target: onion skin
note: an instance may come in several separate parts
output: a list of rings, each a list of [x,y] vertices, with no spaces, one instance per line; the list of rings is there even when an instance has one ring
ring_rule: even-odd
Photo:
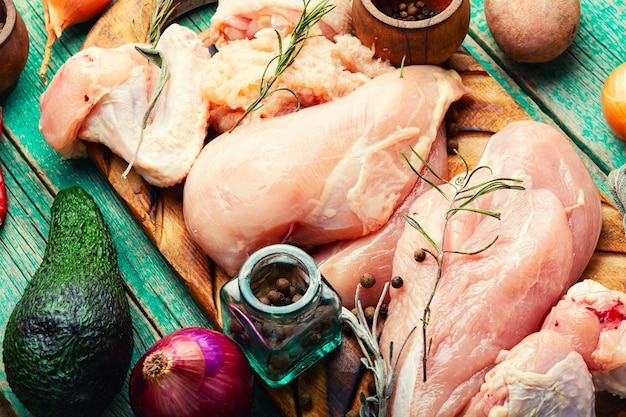
[[[605,82],[602,92],[602,110],[608,125],[619,138],[626,141],[626,63],[623,63],[613,70]]]
[[[64,30],[73,25],[95,18],[105,10],[113,0],[42,0],[46,30],[48,31],[48,37],[44,51],[44,55],[40,69],[40,75],[44,82],[47,82],[45,75],[50,57],[52,46],[56,39],[60,38]]]
[[[254,395],[254,374],[245,356],[237,344],[222,333],[206,328],[193,327],[178,330],[165,336],[144,353],[131,372],[129,388],[130,401],[134,414],[138,417],[245,417],[250,416]]]

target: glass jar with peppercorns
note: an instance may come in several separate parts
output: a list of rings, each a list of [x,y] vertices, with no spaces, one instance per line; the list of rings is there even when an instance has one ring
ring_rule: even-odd
[[[340,297],[322,276],[314,260],[304,251],[292,245],[279,244],[265,247],[254,253],[246,260],[238,275],[223,286],[220,295],[224,332],[239,344],[258,375],[271,387],[283,386],[295,378],[340,344],[342,331],[341,310],[342,305]]]

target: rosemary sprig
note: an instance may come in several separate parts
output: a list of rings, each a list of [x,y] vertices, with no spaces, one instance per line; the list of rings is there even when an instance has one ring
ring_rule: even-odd
[[[272,58],[265,68],[261,78],[259,89],[259,96],[247,107],[242,115],[233,126],[230,131],[237,127],[249,114],[259,109],[263,106],[263,101],[270,95],[278,91],[288,91],[296,97],[299,108],[300,103],[299,98],[295,92],[287,87],[273,88],[274,84],[287,68],[291,66],[304,46],[306,40],[311,37],[309,34],[311,28],[322,19],[321,18],[336,7],[328,4],[329,0],[322,0],[309,11],[307,10],[311,0],[303,0],[304,6],[303,11],[291,34],[287,37],[289,41],[286,47],[283,50],[283,39],[279,32],[275,30],[278,40],[278,54]],[[275,66],[272,74],[268,74],[273,63]]]
[[[393,353],[393,343],[390,344],[388,358],[383,357],[378,344],[378,320],[383,302],[388,290],[389,283],[385,283],[374,313],[370,328],[360,300],[360,290],[362,286],[359,282],[355,295],[356,315],[345,307],[342,308],[342,320],[350,327],[354,334],[363,354],[361,360],[365,367],[373,373],[376,390],[376,394],[368,397],[361,393],[360,398],[361,404],[360,417],[387,417],[387,405],[393,391],[394,376],[398,361],[402,351],[415,329],[413,328],[404,341],[394,363],[392,363]]]
[[[154,46],[156,45],[161,35],[164,26],[174,11],[178,4],[179,3],[174,4],[174,0],[151,0],[150,4],[144,4],[141,12],[139,16],[139,27],[141,31],[141,37],[137,32],[134,19],[133,22],[132,29],[137,41],[144,42]],[[143,23],[143,8],[150,6],[151,15],[146,29]]]
[[[162,51],[151,48],[146,48],[135,45],[135,49],[147,58],[151,62],[156,65],[161,69],[158,81],[156,86],[144,112],[139,140],[137,146],[129,163],[122,175],[123,178],[126,178],[132,167],[139,152],[140,147],[143,141],[144,133],[146,127],[152,111],[165,85],[168,81],[170,77],[168,64]]]
[[[137,45],[134,48],[149,60],[148,61],[160,68],[160,74],[156,86],[144,112],[142,120],[140,135],[136,148],[126,169],[122,174],[122,178],[126,178],[132,167],[138,154],[151,113],[165,85],[169,80],[170,76],[168,64],[163,53],[155,48],[160,37],[163,26],[174,10],[173,0],[152,0],[152,12],[147,32],[143,33],[147,41],[152,47],[145,47]],[[141,22],[141,13],[140,15],[140,25],[143,30],[144,25]]]
[[[420,160],[426,169],[440,181],[452,187],[453,192],[449,195],[439,186],[427,178],[414,167],[403,152],[403,156],[411,168],[420,178],[438,191],[448,202],[448,209],[444,220],[443,231],[440,242],[437,244],[417,221],[408,215],[404,216],[409,224],[423,235],[431,247],[420,248],[426,253],[432,256],[437,261],[437,271],[433,288],[423,312],[422,323],[423,351],[422,363],[423,371],[423,381],[427,381],[427,361],[432,343],[432,338],[428,338],[427,331],[431,318],[431,306],[441,280],[444,265],[445,255],[449,253],[468,255],[478,254],[490,248],[497,241],[498,235],[489,243],[482,247],[472,251],[461,251],[445,248],[446,229],[451,219],[460,212],[472,212],[495,218],[500,220],[500,213],[469,206],[480,197],[495,191],[506,189],[511,190],[524,190],[523,186],[517,184],[523,180],[512,178],[493,178],[475,185],[471,185],[471,180],[476,173],[482,170],[492,170],[486,166],[479,166],[470,171],[467,161],[455,150],[464,165],[465,173],[455,177],[454,181],[447,181],[438,175],[430,166],[414,149],[413,154]]]

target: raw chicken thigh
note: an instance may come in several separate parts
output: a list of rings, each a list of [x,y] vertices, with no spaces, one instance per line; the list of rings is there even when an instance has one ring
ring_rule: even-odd
[[[361,43],[359,39],[351,35],[341,35],[331,41],[323,37],[312,37],[306,41],[292,65],[287,68],[271,87],[277,90],[265,98],[262,107],[248,115],[243,122],[248,123],[293,112],[299,108],[308,107],[340,98],[351,92],[377,76],[394,69],[388,62],[373,58],[372,50]],[[210,124],[216,131],[221,133],[229,130],[238,123],[246,108],[259,97],[261,78],[270,63],[279,52],[279,44],[275,34],[271,32],[250,40],[232,41],[225,45],[214,55],[209,63],[207,72],[204,77],[202,92],[211,103],[210,116]],[[269,68],[270,73],[274,70],[274,66]]]
[[[593,374],[598,390],[604,390],[626,398],[626,304],[626,294],[620,291],[610,290],[599,283],[590,279],[586,279],[573,286],[551,311],[543,324],[543,328],[556,331],[569,341],[576,350],[582,355]]]
[[[363,306],[376,305],[382,292],[384,284],[392,278],[392,263],[397,243],[406,223],[404,216],[417,197],[432,187],[419,178],[414,188],[404,201],[396,210],[391,218],[381,229],[360,238],[335,242],[325,245],[314,254],[314,258],[319,265],[320,271],[342,298],[343,305],[351,310],[354,306],[355,291],[360,278],[366,273],[370,273],[376,278],[376,282],[372,288],[361,288],[359,298]],[[442,178],[448,178],[448,164],[445,126],[442,123],[427,160],[430,167]],[[424,167],[421,173],[434,183],[441,182]]]
[[[595,417],[594,388],[591,375],[583,359],[562,336],[552,330],[543,330],[528,336],[509,351],[501,351],[496,360],[496,366],[488,372],[479,392],[472,400],[462,415],[466,417],[485,417],[490,416],[513,417]]]
[[[417,177],[407,166],[401,152],[410,154],[410,146],[426,158],[449,105],[467,92],[457,73],[434,66],[410,66],[383,74],[340,99],[304,109],[298,112],[239,127],[232,132],[223,134],[206,145],[188,176],[184,191],[183,206],[184,217],[191,236],[208,255],[231,275],[235,275],[249,254],[268,244],[283,242],[309,247],[337,240],[357,238],[381,228],[414,187]],[[420,161],[412,157],[414,165],[420,169]]]
[[[219,49],[229,41],[255,38],[259,32],[264,30],[277,31],[283,38],[291,33],[294,27],[300,18],[304,9],[304,0],[220,0],[211,21],[210,39]],[[321,34],[331,40],[338,34],[346,34],[351,32],[351,0],[330,0],[329,5],[335,6],[333,10],[323,16],[316,26],[312,28],[311,34]],[[321,2],[318,0],[310,0],[308,10],[310,10]]]
[[[437,271],[436,263],[430,255],[420,264],[414,260],[414,249],[431,246],[416,229],[406,225],[395,252],[393,274],[405,278],[403,287],[391,290],[389,312],[380,343],[385,350],[393,340],[394,346],[400,346],[412,329],[418,328],[407,344],[399,361],[391,407],[392,416],[457,416],[478,391],[485,376],[492,367],[500,351],[510,349],[540,327],[546,313],[578,278],[592,255],[599,236],[602,220],[599,194],[588,171],[570,143],[553,128],[541,123],[526,121],[511,123],[490,139],[478,164],[489,166],[493,171],[481,170],[471,179],[474,184],[492,177],[522,178],[525,190],[502,190],[477,198],[474,207],[501,213],[500,221],[478,213],[462,212],[454,216],[446,228],[445,250],[469,252],[482,248],[498,236],[494,245],[476,255],[448,253],[445,257],[441,280],[432,303],[427,336],[430,349],[427,359],[426,383],[422,372],[423,342],[421,332],[423,312],[432,290]],[[433,188],[417,199],[409,214],[423,226],[436,243],[441,241],[445,214],[448,209],[448,202]],[[446,193],[451,193],[450,186],[441,186]]]
[[[209,113],[209,103],[206,97],[200,94],[202,77],[197,76],[205,71],[210,55],[194,32],[180,25],[172,25],[165,30],[155,48],[163,52],[171,75],[152,110],[139,149],[143,118],[161,70],[146,60],[130,44],[114,49],[89,48],[71,57],[55,76],[41,98],[40,105],[41,111],[40,130],[50,145],[65,158],[85,156],[85,146],[79,140],[102,143],[129,163],[136,154],[133,167],[151,184],[166,187],[179,183],[185,178],[201,149],[207,132]]]

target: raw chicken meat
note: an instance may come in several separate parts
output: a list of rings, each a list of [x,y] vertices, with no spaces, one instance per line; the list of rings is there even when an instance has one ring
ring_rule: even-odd
[[[40,106],[41,110],[40,129],[49,144],[66,158],[85,156],[85,148],[79,139],[103,144],[129,163],[138,149],[133,167],[150,184],[166,187],[179,183],[185,178],[201,149],[207,132],[209,113],[209,100],[200,94],[202,77],[196,76],[206,70],[210,54],[194,32],[180,25],[172,25],[165,30],[156,46],[164,55],[170,70],[170,76],[152,111],[139,148],[143,117],[159,76],[161,69],[145,60],[130,44],[114,49],[89,48],[71,57],[55,76],[41,98]]]
[[[150,72],[147,68],[148,61],[131,45],[126,45],[117,49],[108,49],[92,47],[82,51],[67,60],[57,73],[40,99],[41,114],[39,128],[47,141],[55,150],[65,158],[87,157],[85,144],[77,138],[78,132],[83,121],[96,104],[112,90],[128,80],[132,74],[141,73],[147,78]]]
[[[308,107],[337,99],[351,92],[377,76],[394,69],[390,64],[373,57],[373,51],[362,44],[359,39],[351,35],[337,36],[334,42],[322,37],[314,37],[307,40],[294,62],[274,83],[273,89],[281,89],[264,98],[262,107],[248,115],[244,121],[246,123],[290,113],[299,107]],[[229,42],[213,56],[203,83],[203,92],[211,103],[210,120],[211,126],[220,133],[231,129],[240,119],[244,111],[259,95],[261,79],[268,65],[279,52],[279,46],[275,33],[269,33],[254,39]],[[275,71],[273,65],[268,73]]]
[[[221,0],[211,20],[209,35],[212,42],[220,49],[229,41],[254,38],[261,31],[277,31],[283,38],[290,34],[302,15],[305,2],[301,0]],[[321,34],[332,41],[337,34],[346,34],[351,32],[351,0],[330,0],[328,4],[336,7],[325,15],[312,29],[310,35]],[[318,0],[310,0],[307,10],[310,10],[321,2]]]
[[[445,257],[441,280],[432,303],[427,338],[430,348],[427,360],[426,383],[422,372],[423,342],[421,334],[423,312],[432,290],[437,271],[436,261],[430,255],[420,264],[414,260],[414,249],[431,246],[416,229],[407,225],[399,241],[394,258],[393,274],[405,278],[403,287],[391,290],[389,312],[380,343],[384,350],[391,344],[399,347],[413,328],[418,328],[407,344],[399,361],[391,407],[392,416],[457,416],[477,392],[486,374],[493,366],[500,350],[510,350],[525,337],[538,329],[548,311],[578,278],[592,255],[599,236],[602,219],[599,194],[587,169],[569,142],[550,126],[532,121],[512,122],[490,139],[478,164],[492,168],[493,177],[522,178],[525,190],[501,190],[478,198],[474,203],[476,208],[501,212],[501,221],[478,213],[460,212],[447,225],[444,249],[471,252],[484,247],[498,236],[494,245],[476,255],[449,253]],[[434,188],[418,197],[409,214],[420,223],[435,242],[440,242],[448,203]],[[472,184],[491,178],[489,170],[481,170],[472,177]],[[451,193],[451,186],[441,186],[446,193]]]
[[[552,330],[543,330],[528,336],[509,351],[501,351],[496,360],[496,366],[488,372],[479,392],[472,400],[463,414],[464,417],[500,416],[505,417],[525,417],[529,416],[542,417],[595,417],[594,388],[591,375],[583,359],[562,336]]]
[[[342,298],[343,305],[349,309],[354,307],[355,290],[360,279],[365,273],[370,273],[377,279],[374,287],[361,289],[359,298],[363,306],[376,305],[381,295],[384,284],[392,278],[392,263],[397,243],[406,223],[404,216],[417,197],[432,187],[422,180],[418,179],[414,188],[404,201],[396,210],[387,223],[380,229],[360,238],[335,242],[325,245],[319,250],[314,253],[314,258],[319,265],[320,271]],[[441,124],[436,139],[432,146],[427,162],[440,178],[448,179],[448,166],[446,136],[445,125]],[[439,184],[439,180],[424,167],[421,173],[434,183]]]
[[[553,330],[561,334],[582,355],[590,369],[599,388],[626,398],[626,305],[626,294],[620,291],[610,290],[598,282],[589,279],[585,279],[570,288],[567,293],[550,312],[543,324],[543,328]]]
[[[426,158],[449,105],[467,92],[457,73],[434,66],[410,66],[383,74],[340,99],[304,109],[298,112],[239,127],[231,133],[224,133],[206,145],[187,178],[183,199],[183,214],[190,234],[203,250],[229,274],[235,275],[249,254],[268,244],[285,242],[308,247],[343,239],[351,239],[368,234],[382,227],[413,188],[417,177],[407,166],[400,152],[410,153],[410,146]],[[412,161],[419,170],[419,160],[412,156]]]

